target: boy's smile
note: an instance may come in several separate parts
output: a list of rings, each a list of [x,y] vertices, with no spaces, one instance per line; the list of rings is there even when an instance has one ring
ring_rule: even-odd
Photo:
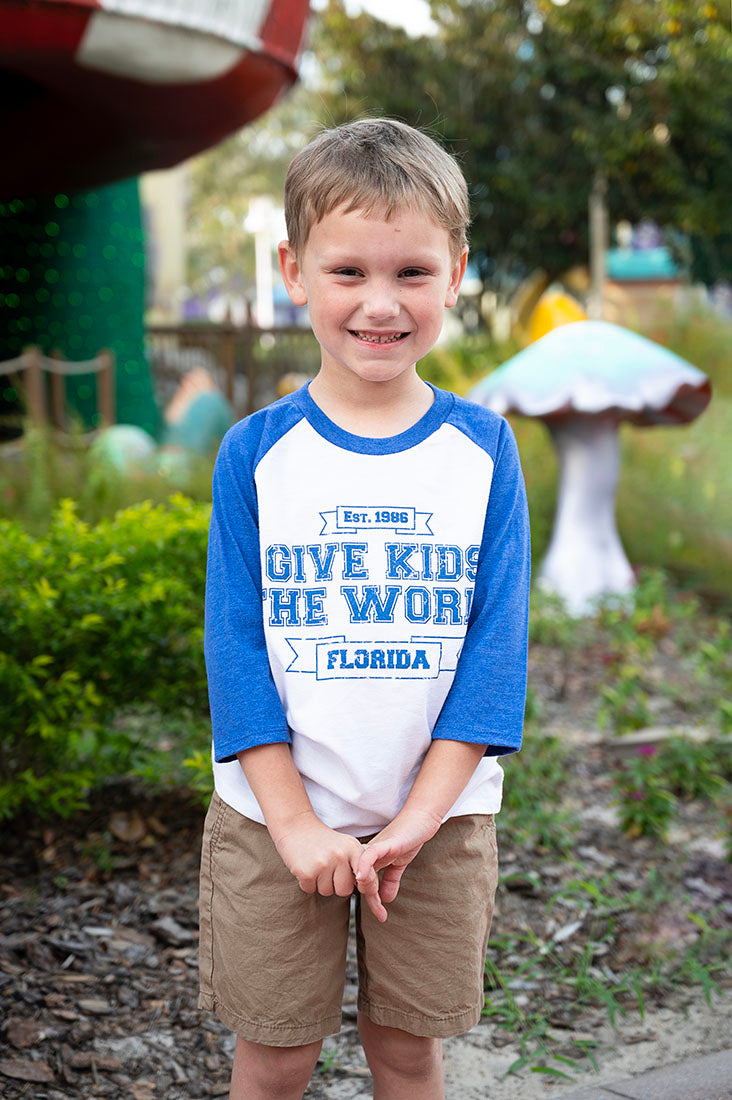
[[[308,304],[312,328],[321,347],[321,381],[338,386],[351,382],[356,391],[373,383],[397,383],[400,391],[415,376],[415,363],[434,346],[442,327],[444,308],[455,305],[468,253],[452,259],[448,231],[417,209],[398,209],[388,221],[379,213],[366,216],[361,210],[346,212],[341,206],[312,226],[299,262],[286,242],[280,245],[280,264],[287,290],[295,304]]]

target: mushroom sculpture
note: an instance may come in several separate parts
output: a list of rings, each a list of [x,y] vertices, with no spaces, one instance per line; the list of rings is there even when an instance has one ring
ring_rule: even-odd
[[[619,471],[619,423],[624,419],[641,426],[690,423],[706,408],[711,396],[711,385],[705,374],[665,348],[622,327],[603,321],[584,320],[561,326],[517,354],[475,386],[467,397],[502,414],[513,413],[542,419],[549,430],[559,455],[560,477],[556,517],[548,551],[538,574],[541,586],[561,596],[571,614],[586,615],[600,596],[625,594],[633,588],[634,576],[617,532],[614,503]]]
[[[0,0],[0,85],[5,92],[0,107],[5,154],[0,191],[7,198],[86,188],[172,165],[220,141],[223,137],[261,115],[296,78],[296,61],[309,5],[305,0],[91,0]]]

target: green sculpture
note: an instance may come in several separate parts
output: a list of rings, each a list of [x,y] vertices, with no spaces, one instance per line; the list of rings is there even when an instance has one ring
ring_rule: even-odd
[[[69,360],[92,359],[102,348],[110,348],[116,359],[116,404],[118,421],[139,426],[156,437],[161,425],[144,348],[143,314],[145,287],[145,265],[142,220],[136,178],[92,190],[0,202],[0,361],[15,358],[26,345],[39,345],[47,355],[57,353]],[[66,379],[67,405],[77,413],[86,428],[97,427],[98,417],[93,375]],[[0,414],[18,410],[20,397],[7,379],[0,379]]]

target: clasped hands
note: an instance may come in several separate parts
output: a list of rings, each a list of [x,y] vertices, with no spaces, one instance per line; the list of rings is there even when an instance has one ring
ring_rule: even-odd
[[[403,872],[422,847],[439,829],[441,820],[425,810],[408,810],[406,806],[397,817],[366,844],[356,838],[329,828],[312,813],[301,814],[291,821],[286,828],[273,837],[278,853],[305,893],[348,897],[356,886],[376,919],[383,923],[387,918],[386,906],[397,897]],[[378,872],[383,872],[379,882]]]

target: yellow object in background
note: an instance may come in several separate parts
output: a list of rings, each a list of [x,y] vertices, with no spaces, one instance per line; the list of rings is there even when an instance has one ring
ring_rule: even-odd
[[[587,315],[577,300],[565,292],[548,290],[542,295],[530,316],[528,328],[529,332],[529,340],[533,343],[551,331],[563,325],[581,320],[587,320]]]
[[[295,391],[307,382],[310,381],[312,376],[298,372],[288,372],[281,377],[277,384],[277,395],[281,398]]]

